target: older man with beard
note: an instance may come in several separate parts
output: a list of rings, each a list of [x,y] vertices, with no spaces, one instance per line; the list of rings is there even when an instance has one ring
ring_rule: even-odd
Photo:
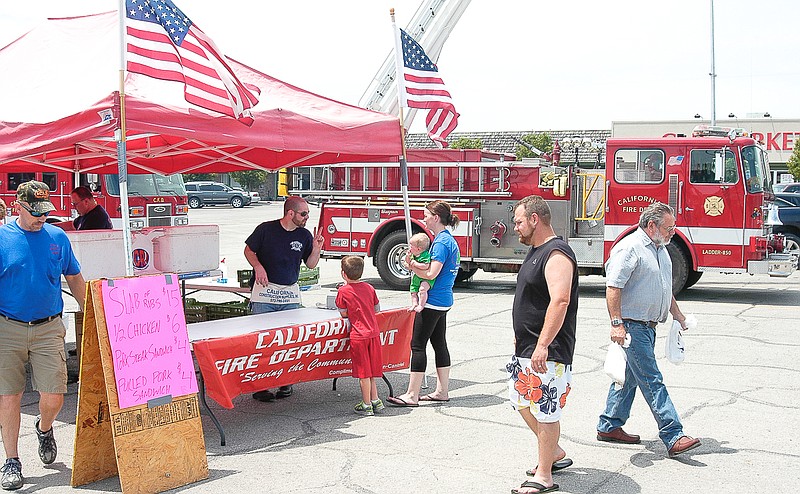
[[[670,458],[700,446],[700,440],[685,435],[679,416],[670,398],[655,360],[654,349],[657,324],[666,321],[668,312],[685,329],[685,318],[672,295],[672,263],[666,247],[675,232],[676,222],[674,209],[662,203],[653,203],[641,212],[638,229],[618,243],[612,250],[606,263],[607,306],[612,326],[610,337],[613,342],[623,345],[628,334],[631,342],[626,350],[628,360],[624,387],[616,390],[613,382],[609,389],[605,411],[600,417],[597,429],[597,440],[630,444],[640,443],[640,436],[626,433],[622,428],[629,417],[637,386],[646,400],[658,424],[660,439],[664,442]]]

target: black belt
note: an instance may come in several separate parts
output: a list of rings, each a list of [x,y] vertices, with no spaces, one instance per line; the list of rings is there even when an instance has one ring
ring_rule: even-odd
[[[23,321],[16,319],[3,315],[1,316],[10,321],[11,321],[31,326],[37,325],[49,322],[57,318],[62,317],[62,312],[54,315],[47,317],[31,321]]]
[[[641,324],[646,326],[649,328],[655,328],[659,322],[655,321],[644,321],[629,319],[623,319],[623,321],[631,322]]]

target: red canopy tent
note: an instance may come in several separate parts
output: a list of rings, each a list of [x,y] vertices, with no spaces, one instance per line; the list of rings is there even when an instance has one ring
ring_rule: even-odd
[[[249,127],[230,117],[218,115],[185,102],[182,84],[127,73],[125,81],[128,173],[200,173],[258,169],[263,170],[341,162],[386,161],[401,154],[400,123],[396,117],[344,104],[303,90],[230,59],[230,65],[242,82],[260,88],[259,103],[251,110],[256,123]],[[0,50],[0,167],[9,171],[29,171],[34,167],[98,173],[117,173],[117,156],[114,132],[119,120],[119,28],[117,11],[83,17],[50,19]]]

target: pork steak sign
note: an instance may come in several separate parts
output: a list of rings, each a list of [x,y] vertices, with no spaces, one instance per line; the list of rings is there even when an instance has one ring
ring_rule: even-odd
[[[113,361],[114,375],[120,408],[136,406],[157,398],[181,396],[198,392],[197,383],[185,321],[178,277],[172,273],[158,276],[104,280],[102,284],[104,311]]]

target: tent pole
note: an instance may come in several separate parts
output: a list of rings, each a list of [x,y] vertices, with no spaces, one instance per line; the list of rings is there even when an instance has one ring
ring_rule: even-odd
[[[125,15],[125,0],[119,0],[119,37],[120,56],[119,79],[119,116],[115,136],[117,143],[117,150],[118,172],[122,219],[123,245],[125,256],[126,276],[133,276],[132,247],[127,181],[126,136],[125,93],[124,89],[125,79],[125,54],[126,50]]]
[[[395,44],[396,74],[396,79],[398,86],[398,99],[399,117],[402,151],[400,158],[400,175],[407,240],[410,245],[410,240],[412,233],[408,192],[408,176],[406,146],[403,108],[405,105],[405,87],[403,81],[403,66],[399,31],[395,22],[395,13],[392,7],[390,13]]]

